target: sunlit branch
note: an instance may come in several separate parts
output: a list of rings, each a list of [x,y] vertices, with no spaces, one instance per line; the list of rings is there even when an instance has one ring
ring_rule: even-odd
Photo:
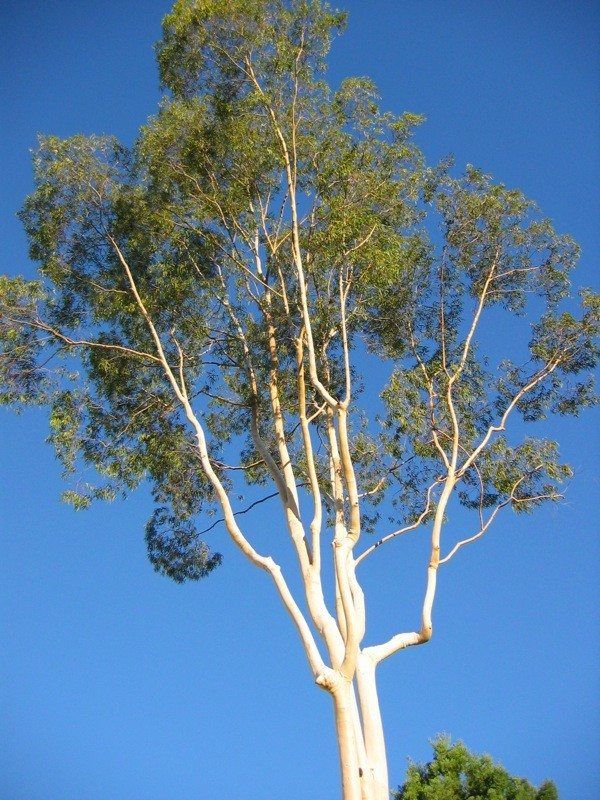
[[[479,539],[485,534],[500,511],[508,505],[526,502],[540,501],[546,499],[556,499],[557,495],[546,493],[520,498],[515,495],[518,488],[526,478],[531,476],[535,472],[543,468],[539,466],[516,481],[511,490],[509,497],[503,503],[498,504],[485,523],[482,523],[479,532],[456,543],[449,553],[445,557],[440,559],[439,565],[446,563],[463,547]]]
[[[494,276],[500,254],[499,248],[498,248],[492,261],[491,266],[483,286],[481,292],[475,313],[464,343],[462,355],[459,363],[451,379],[453,383],[462,372],[466,363],[473,338],[477,329],[485,304],[489,288]]]
[[[251,62],[247,58],[246,65],[249,74],[256,89],[265,105],[273,126],[275,134],[281,146],[286,170],[292,220],[292,248],[298,279],[303,320],[307,340],[309,360],[309,372],[312,383],[332,408],[337,408],[338,402],[325,387],[318,377],[315,348],[311,320],[308,307],[308,301],[306,284],[300,244],[299,222],[296,199],[296,186],[293,174],[292,162],[289,151],[288,146],[274,111],[257,79]]]
[[[179,357],[178,370],[181,389],[183,393],[186,393],[186,386],[184,374],[184,354],[182,349],[178,341],[172,331],[171,335],[177,349]]]
[[[221,301],[227,312],[237,332],[244,354],[252,398],[251,410],[252,414],[251,433],[258,452],[264,461],[278,489],[284,509],[288,508],[293,498],[289,496],[288,489],[284,476],[269,451],[260,434],[258,418],[258,410],[259,396],[258,385],[254,368],[252,364],[250,349],[244,330],[229,299],[227,292],[227,287],[220,268],[217,268],[223,290]],[[299,519],[299,511],[296,504],[294,512]]]
[[[236,520],[227,491],[213,468],[209,454],[204,430],[189,401],[185,385],[180,387],[176,378],[166,359],[162,342],[152,319],[141,297],[129,266],[114,238],[108,237],[128,278],[135,300],[155,342],[158,355],[170,383],[186,414],[188,420],[195,431],[202,467],[214,490],[222,510],[226,527],[233,541],[252,563],[269,573],[275,584],[280,596],[298,631],[315,680],[320,680],[327,670],[307,621],[298,606],[283,576],[281,568],[271,557],[264,556],[257,552],[242,532]]]
[[[345,384],[345,396],[342,405],[346,410],[349,405],[351,397],[351,372],[349,346],[346,316],[346,308],[348,295],[350,288],[350,280],[346,279],[346,284],[344,287],[344,282],[341,269],[340,268],[339,279],[339,297],[342,341],[344,362]]]
[[[472,536],[462,540],[457,543],[446,556],[440,559],[439,564],[440,566],[448,561],[464,546],[477,540],[483,536],[486,532],[496,517],[500,510],[510,503],[510,499],[496,507],[488,519],[482,526],[478,532]]]
[[[440,285],[440,332],[442,356],[442,365],[444,372],[448,375],[447,363],[446,328],[445,303],[445,279],[444,260],[446,256],[446,246],[444,249],[440,263],[440,277],[439,281]]]
[[[344,251],[344,258],[360,249],[368,243],[374,234],[377,229],[377,224],[374,224],[367,235],[360,240],[355,245],[348,249]]]
[[[505,430],[506,423],[511,413],[522,398],[538,384],[552,373],[557,368],[561,361],[561,357],[557,357],[536,374],[529,382],[516,393],[504,412],[498,424],[490,426],[480,443],[457,471],[459,477],[463,475],[487,445],[493,435],[498,432]]]
[[[310,488],[313,499],[314,512],[310,527],[312,538],[312,562],[315,569],[320,570],[321,558],[321,551],[320,538],[322,523],[322,499],[315,461],[309,425],[310,421],[306,413],[306,390],[304,376],[303,331],[296,341],[297,353],[297,387],[301,430]]]
[[[199,393],[211,399],[223,404],[238,408],[248,408],[248,404],[243,402],[235,401],[213,393],[209,392],[208,390],[202,389]]]
[[[428,395],[428,405],[430,421],[430,428],[435,447],[440,455],[446,468],[450,470],[450,461],[445,450],[439,441],[437,421],[435,415],[435,399],[436,395],[432,379],[429,374],[425,364],[423,360],[419,354],[412,327],[410,327],[410,339],[411,349],[416,360],[423,375]]]
[[[359,497],[358,489],[354,467],[351,456],[348,431],[348,415],[346,407],[342,405],[338,409],[337,415],[339,446],[343,480],[348,494],[349,512],[349,517],[347,534],[354,546],[359,539],[361,531],[361,521]]]
[[[387,542],[400,536],[416,529],[423,523],[430,513],[433,506],[432,499],[432,491],[443,482],[444,478],[439,478],[427,488],[426,506],[414,522],[395,531],[383,537],[365,550],[355,559],[356,566],[377,549]]]

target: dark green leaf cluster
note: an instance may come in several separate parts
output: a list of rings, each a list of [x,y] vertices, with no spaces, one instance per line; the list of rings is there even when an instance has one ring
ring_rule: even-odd
[[[42,285],[36,281],[26,281],[20,277],[12,278],[0,274],[0,404],[10,406],[18,410],[24,405],[45,403],[48,397],[48,378],[43,357],[44,345],[39,339],[34,328],[29,324],[35,319],[37,306],[43,295]]]
[[[558,800],[558,793],[555,785],[550,781],[544,781],[537,789],[526,779],[510,775],[501,765],[497,764],[487,755],[480,756],[470,753],[461,742],[453,744],[447,737],[439,737],[433,742],[434,758],[426,765],[411,765],[408,770],[407,780],[394,796],[398,800]]]
[[[332,34],[344,27],[346,15],[332,10],[319,0],[301,0],[291,3],[280,0],[178,0],[163,22],[163,38],[156,48],[162,84],[177,97],[190,97],[199,92],[227,102],[244,90],[244,81],[238,66],[249,53],[258,58],[258,70],[267,79],[264,90],[276,95],[297,65],[305,78],[312,78],[324,69]],[[298,56],[298,46],[302,44],[302,54]]]
[[[158,507],[146,527],[146,541],[150,560],[156,571],[180,583],[190,580],[197,580],[205,577],[221,563],[222,558],[219,553],[211,554],[206,544],[200,540],[194,526],[188,522],[184,522],[168,512],[166,508]]]

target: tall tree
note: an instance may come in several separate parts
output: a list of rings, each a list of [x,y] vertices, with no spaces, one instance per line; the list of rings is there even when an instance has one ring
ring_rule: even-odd
[[[503,510],[525,513],[560,498],[560,483],[571,474],[553,441],[527,436],[520,421],[506,432],[514,417],[531,423],[552,413],[573,414],[594,402],[590,373],[597,359],[598,297],[584,291],[580,313],[573,312],[569,275],[579,251],[569,236],[560,235],[524,196],[470,167],[458,178],[447,165],[429,168],[411,138],[420,117],[381,112],[374,86],[367,79],[348,79],[334,92],[324,80],[327,49],[345,19],[319,0],[179,0],[165,19],[157,54],[165,98],[130,150],[109,137],[42,138],[34,160],[36,188],[21,212],[40,280],[0,277],[2,401],[16,407],[33,402],[50,406],[51,440],[72,484],[64,498],[79,508],[127,492],[149,479],[157,506],[146,528],[149,557],[157,570],[179,582],[206,577],[221,561],[198,532],[197,521],[216,509],[239,552],[270,577],[296,629],[314,681],[333,701],[344,800],[382,800],[389,796],[385,747],[375,672],[382,659],[430,640],[438,573],[465,546],[483,537]],[[358,569],[367,560],[396,555],[395,540],[416,529],[430,537],[421,620],[412,631],[394,633],[386,642],[366,645],[366,604]],[[237,498],[246,491],[258,499],[261,488],[281,506],[281,528],[259,535],[243,522]],[[269,553],[286,537],[295,555],[304,597],[295,596],[280,565]],[[501,313],[526,332],[501,353],[484,325],[498,326]],[[392,498],[391,531],[384,530],[383,499]],[[99,476],[95,486],[76,477],[92,466]],[[456,506],[472,513],[473,529],[462,530],[466,517]]]

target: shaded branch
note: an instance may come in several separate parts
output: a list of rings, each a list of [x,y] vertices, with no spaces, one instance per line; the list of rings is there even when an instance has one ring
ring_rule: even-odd
[[[279,492],[274,492],[252,503],[243,509],[234,513],[236,517],[247,513],[256,507],[274,498],[279,496]],[[198,535],[202,535],[207,533],[214,529],[218,525],[225,522],[225,518],[220,518],[206,528],[200,531]]]

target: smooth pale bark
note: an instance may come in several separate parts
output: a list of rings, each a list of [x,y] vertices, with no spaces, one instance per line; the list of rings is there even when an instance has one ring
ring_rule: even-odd
[[[341,679],[332,692],[337,740],[338,744],[343,800],[365,800],[361,788],[361,773],[355,737],[353,706],[353,693],[351,683]]]
[[[376,683],[376,663],[364,652],[359,655],[357,667],[357,681],[367,758],[372,778],[372,794],[373,800],[389,800],[389,789],[387,759],[385,741]]]
[[[375,796],[374,791],[373,773],[367,755],[363,733],[361,719],[354,686],[352,686],[352,712],[354,727],[354,733],[358,759],[362,800],[374,800]]]
[[[358,657],[357,681],[360,695],[360,712],[354,683],[345,679],[339,671],[328,670],[317,683],[332,695],[340,766],[342,800],[388,800],[389,793],[385,744],[375,678],[376,663],[371,656],[361,653]]]

